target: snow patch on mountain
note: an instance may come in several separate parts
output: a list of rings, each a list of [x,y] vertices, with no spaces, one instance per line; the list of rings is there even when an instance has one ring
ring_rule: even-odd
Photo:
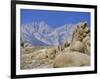
[[[48,25],[43,21],[40,22],[38,23],[39,22],[35,22],[28,24],[22,24],[21,27],[21,31],[20,29],[21,33],[20,31],[21,37],[21,38],[24,42],[28,42],[34,45],[37,45],[35,44],[40,45],[45,45],[43,44],[48,45],[58,45],[63,43],[65,39],[66,40],[69,42],[71,41],[72,35],[73,32],[77,24],[66,24],[62,26],[60,26],[57,28],[53,28]],[[41,44],[39,44],[40,41]]]

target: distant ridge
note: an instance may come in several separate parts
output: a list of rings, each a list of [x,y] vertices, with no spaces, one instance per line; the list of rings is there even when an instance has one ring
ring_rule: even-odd
[[[20,32],[22,41],[30,43],[33,45],[58,45],[62,43],[63,43],[63,41],[67,40],[69,43],[71,40],[73,31],[74,31],[77,26],[77,24],[65,24],[57,28],[50,27],[49,25],[44,22],[46,21],[43,21],[39,22],[33,22],[29,24],[22,24],[21,27],[21,34]]]

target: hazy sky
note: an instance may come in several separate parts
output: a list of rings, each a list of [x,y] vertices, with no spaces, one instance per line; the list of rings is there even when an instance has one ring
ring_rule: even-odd
[[[91,17],[90,19],[90,13],[88,12],[77,12],[63,11],[55,11],[45,10],[41,10],[27,9],[21,9],[21,24],[25,24],[30,23],[35,21],[36,22],[45,21],[48,25],[53,27],[57,27],[61,26],[65,24],[75,24],[81,21],[82,22],[87,21],[87,22],[90,27],[90,21]]]

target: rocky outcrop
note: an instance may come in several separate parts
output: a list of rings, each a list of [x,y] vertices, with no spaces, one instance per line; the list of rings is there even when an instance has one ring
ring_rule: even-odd
[[[42,49],[45,51],[43,51],[36,56],[35,59],[41,61],[41,63],[50,64],[52,63],[54,58],[56,57],[57,53],[55,48],[51,48],[47,49]]]
[[[64,51],[65,48],[69,47],[69,42],[68,44],[67,40],[63,40],[65,41],[60,45],[57,46],[57,51],[59,52],[60,51]]]
[[[88,35],[83,39],[84,49],[84,53],[88,54],[89,56],[90,54],[90,46],[91,48],[90,40],[90,36]]]
[[[80,52],[85,53],[89,55],[90,55],[90,31],[89,27],[88,27],[86,22],[84,23],[79,23],[76,28],[74,32],[73,32],[71,44],[70,43],[71,50],[77,51]]]
[[[64,43],[58,46],[58,52],[61,51],[63,51],[67,53],[67,52],[72,51],[76,51],[82,53],[84,53],[90,55],[90,31],[89,27],[88,27],[86,22],[83,23],[81,22],[76,25],[77,26],[72,35],[72,39],[69,45],[68,41],[67,43],[67,38],[64,42]]]
[[[77,52],[72,52],[68,53],[63,53],[62,55],[62,53],[57,56],[54,61],[53,66],[54,68],[67,67],[76,67],[85,66],[89,66],[90,64],[90,57],[88,55]]]
[[[79,23],[73,33],[72,38],[72,42],[77,41],[82,41],[90,32],[89,27],[88,27],[86,22],[84,23]]]
[[[73,51],[75,51],[82,52],[83,54],[84,50],[84,46],[82,42],[80,41],[76,41],[74,42],[70,45],[70,49]]]

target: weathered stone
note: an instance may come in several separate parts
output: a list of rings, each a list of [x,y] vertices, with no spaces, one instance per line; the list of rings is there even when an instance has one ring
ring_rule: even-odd
[[[53,59],[54,59],[57,53],[57,50],[54,48],[49,49],[47,50],[47,54],[48,58]]]
[[[73,42],[70,46],[70,49],[73,51],[83,52],[84,51],[83,48],[84,48],[83,43],[79,41],[77,41]]]
[[[67,67],[74,67],[85,66],[89,66],[90,64],[90,56],[88,56],[88,55],[77,52],[71,52],[69,53],[62,53],[58,55],[55,59],[53,66],[54,68]]]
[[[83,40],[84,48],[84,53],[90,55],[90,49],[91,51],[90,46],[91,48],[90,40],[90,36],[86,36]]]
[[[85,38],[88,33],[90,33],[90,31],[88,27],[86,22],[84,23],[80,22],[77,26],[77,27],[73,33],[72,37],[72,41],[70,42],[77,41],[81,41]]]
[[[64,53],[71,52],[71,51],[70,47],[68,47],[64,49]]]

